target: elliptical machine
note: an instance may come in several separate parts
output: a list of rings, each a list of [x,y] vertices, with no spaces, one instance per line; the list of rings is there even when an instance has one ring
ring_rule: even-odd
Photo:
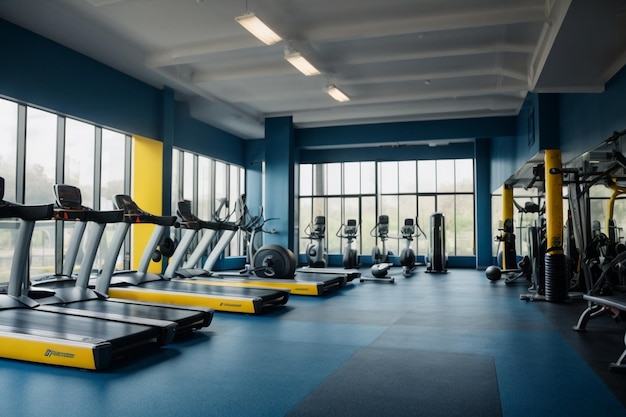
[[[312,224],[308,224],[304,231],[307,236],[306,237],[311,241],[307,244],[306,253],[307,263],[310,268],[325,268],[327,265],[325,243],[325,237],[326,225],[325,216],[316,216]]]
[[[356,240],[358,227],[355,219],[348,219],[346,224],[342,224],[336,233],[336,237],[348,239],[344,248],[343,255],[343,265],[345,269],[352,269],[358,267],[358,255],[357,251],[353,246],[354,241]]]
[[[382,247],[382,251],[376,244],[372,250],[372,264],[386,263],[388,259],[388,252],[386,248],[386,242],[389,238],[388,234],[389,230],[389,219],[387,215],[380,215],[377,223],[370,232],[370,236],[380,239]]]
[[[414,272],[417,266],[415,253],[411,246],[414,236],[419,238],[420,235],[425,235],[417,221],[414,222],[412,218],[408,218],[404,220],[404,225],[401,229],[401,236],[405,241],[405,245],[400,254],[400,261],[402,268],[402,272],[404,276],[409,276]]]
[[[382,250],[376,245],[372,250],[372,266],[370,271],[373,277],[361,277],[360,282],[369,281],[384,281],[393,283],[396,280],[392,277],[387,277],[387,273],[393,264],[388,261],[389,257],[389,253],[386,248],[386,242],[389,237],[389,217],[386,215],[380,215],[377,223],[370,232],[370,236],[379,239],[382,243]]]

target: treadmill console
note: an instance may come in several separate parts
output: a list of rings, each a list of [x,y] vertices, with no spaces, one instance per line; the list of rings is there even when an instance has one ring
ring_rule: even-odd
[[[133,215],[138,216],[144,214],[144,213],[131,198],[130,196],[126,195],[116,195],[114,198],[116,206],[120,209],[123,209],[126,215]]]
[[[196,222],[201,220],[193,214],[191,206],[191,201],[188,200],[178,201],[178,214],[184,222]]]
[[[65,209],[83,209],[82,204],[82,199],[80,189],[74,186],[63,184],[54,184],[54,191],[57,207]]]

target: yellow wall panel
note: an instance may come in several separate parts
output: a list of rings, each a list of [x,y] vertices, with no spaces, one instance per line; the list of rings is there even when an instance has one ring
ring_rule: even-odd
[[[152,214],[161,215],[162,211],[163,146],[162,142],[135,135],[133,139],[132,190],[131,196],[140,208]],[[131,259],[131,268],[135,269],[155,227],[151,225],[139,224],[131,227],[132,238]],[[152,262],[149,268],[149,272],[162,273],[162,262],[156,263]]]

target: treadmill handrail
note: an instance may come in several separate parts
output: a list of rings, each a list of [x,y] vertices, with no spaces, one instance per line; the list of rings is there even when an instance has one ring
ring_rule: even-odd
[[[4,202],[7,204],[7,217],[16,217],[28,221],[47,220],[52,218],[54,213],[54,204],[34,205],[22,205],[15,203]]]
[[[135,202],[127,195],[119,194],[114,196],[114,200],[116,207],[124,211],[124,222],[129,223],[145,223],[163,226],[175,226],[177,222],[177,216],[158,216],[147,212],[139,208]]]

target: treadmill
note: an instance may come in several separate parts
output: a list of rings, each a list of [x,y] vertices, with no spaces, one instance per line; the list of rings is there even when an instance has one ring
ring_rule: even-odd
[[[32,298],[36,298],[39,305],[37,309],[59,313],[84,316],[122,322],[155,326],[161,329],[160,343],[167,344],[177,337],[187,336],[195,330],[210,326],[213,316],[213,310],[204,308],[178,307],[135,302],[121,299],[114,299],[88,288],[93,265],[102,236],[107,224],[121,222],[123,218],[123,210],[105,211],[96,211],[83,206],[80,189],[71,185],[57,184],[54,188],[56,203],[54,210],[54,219],[62,221],[76,220],[78,226],[72,236],[65,259],[63,274],[54,276],[47,280],[36,283],[31,287]],[[86,223],[90,224],[91,228],[85,250],[77,278],[71,276]],[[52,294],[46,294],[45,290],[49,290]]]
[[[37,303],[24,294],[28,272],[28,258],[35,221],[51,219],[53,215],[53,205],[22,206],[4,201],[4,179],[0,176],[0,219],[19,218],[19,227],[8,285],[6,289],[0,296],[0,357],[11,359],[91,370],[101,370],[110,366],[114,361],[125,357],[130,353],[151,345],[156,345],[160,332],[157,327],[116,322],[93,318],[54,313],[35,309]]]
[[[289,290],[293,295],[321,296],[346,285],[346,277],[340,274],[332,275],[313,274],[303,275],[297,275],[292,278],[280,279],[263,277],[236,275],[229,275],[221,271],[216,272],[212,270],[219,256],[230,243],[239,227],[235,223],[203,221],[192,213],[191,202],[187,200],[179,201],[177,211],[180,227],[186,229],[163,275],[168,278],[177,278],[181,281],[204,285],[251,288],[269,288]],[[190,256],[190,259],[184,267],[179,268],[190,245],[199,230],[206,231],[200,242],[204,241],[206,236],[212,237],[221,232],[220,239],[210,253],[202,268],[194,268],[199,258],[197,255],[198,251],[207,251],[208,245],[199,244]]]
[[[200,286],[187,282],[169,280],[160,275],[147,272],[153,254],[159,243],[166,228],[176,225],[176,216],[157,216],[144,211],[127,195],[115,195],[114,200],[117,207],[124,210],[124,222],[119,224],[111,243],[111,247],[95,285],[96,292],[130,300],[178,305],[207,307],[219,311],[254,314],[261,314],[286,304],[290,296],[290,291],[252,288],[234,288],[212,285]],[[143,253],[136,271],[114,271],[117,257],[130,226],[137,223],[154,224],[155,228]]]

